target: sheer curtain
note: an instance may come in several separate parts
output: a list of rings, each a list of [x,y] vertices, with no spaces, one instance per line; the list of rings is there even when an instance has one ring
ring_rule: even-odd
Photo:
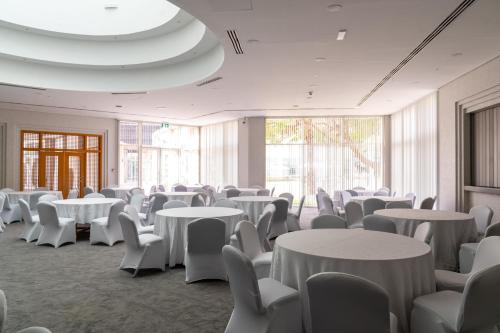
[[[237,185],[238,179],[238,121],[232,121],[201,127],[200,134],[200,159],[201,181],[204,184],[209,184],[213,186],[230,184]]]
[[[436,195],[437,180],[437,94],[433,93],[410,105],[398,112],[391,115],[391,153],[392,157],[391,178],[391,189],[401,195],[411,192],[415,193],[417,197],[417,204],[426,197],[431,197]]]

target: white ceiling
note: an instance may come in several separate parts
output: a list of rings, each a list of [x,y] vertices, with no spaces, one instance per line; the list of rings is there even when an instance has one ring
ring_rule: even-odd
[[[199,125],[248,116],[301,116],[349,114],[358,115],[376,115],[392,113],[459,76],[500,55],[500,0],[478,0],[440,34],[390,80],[357,109],[358,102],[367,94],[462,2],[455,0],[347,0],[340,1],[312,0],[175,0],[174,3],[202,21],[211,29],[224,45],[225,59],[221,68],[208,78],[221,76],[222,80],[200,87],[195,84],[136,95],[113,95],[109,93],[77,92],[57,90],[41,91],[10,87],[0,87],[0,108],[94,115],[124,119],[160,120],[178,123]],[[236,55],[225,31],[233,29],[237,32],[244,54]],[[338,12],[328,12],[327,6],[338,2],[344,7]],[[348,29],[345,41],[335,40],[339,29]],[[316,57],[324,57],[326,61],[316,62]]]

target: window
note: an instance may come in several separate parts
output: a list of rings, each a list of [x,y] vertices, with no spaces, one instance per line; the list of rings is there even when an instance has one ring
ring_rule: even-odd
[[[180,126],[175,126],[167,124],[131,122],[122,121],[120,125],[120,185],[130,187],[139,186],[148,191],[152,185],[164,184],[167,188],[176,183],[192,184],[199,181],[199,131],[198,127]]]
[[[437,95],[434,93],[406,107],[402,110],[391,115],[391,158],[392,164],[391,171],[392,173],[391,178],[392,190],[401,195],[411,192],[416,194],[416,198],[417,204],[426,197],[432,197],[436,195],[437,170]]]
[[[223,123],[201,127],[201,145],[200,149],[201,165],[201,183],[217,185],[234,185],[238,184],[238,121],[231,121]]]
[[[297,196],[296,201],[305,194],[307,205],[316,205],[315,196],[318,185],[330,193],[340,190],[361,186],[372,189],[376,189],[382,185],[383,172],[383,117],[323,117],[321,118],[286,118],[266,119],[266,188],[275,187],[275,193],[290,192]]]

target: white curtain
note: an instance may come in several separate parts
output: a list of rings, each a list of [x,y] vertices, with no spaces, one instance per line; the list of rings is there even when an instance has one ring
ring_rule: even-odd
[[[417,194],[417,204],[426,197],[432,197],[436,195],[437,175],[437,94],[433,93],[410,105],[398,112],[391,115],[391,157],[392,164],[391,171],[392,175],[391,180],[391,189],[401,195],[411,192]]]
[[[200,136],[200,159],[201,181],[204,184],[209,184],[213,186],[222,185],[237,185],[238,179],[238,121],[232,121],[201,127]]]

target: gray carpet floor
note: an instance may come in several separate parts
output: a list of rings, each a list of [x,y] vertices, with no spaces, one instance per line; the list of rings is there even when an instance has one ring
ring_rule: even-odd
[[[43,326],[49,328],[53,333],[102,332],[187,332],[191,333],[204,332],[223,332],[232,310],[233,303],[228,283],[223,281],[203,281],[191,284],[184,283],[185,271],[181,266],[164,272],[151,270],[145,271],[135,278],[128,272],[117,269],[125,251],[122,242],[112,247],[89,244],[88,235],[80,234],[77,244],[64,245],[58,249],[48,246],[37,246],[33,243],[28,243],[17,238],[24,226],[20,223],[7,225],[6,231],[0,234],[0,288],[6,293],[8,304],[8,312],[5,333],[10,333],[29,326]],[[302,225],[307,228],[310,217],[316,215],[316,209],[305,208]]]

